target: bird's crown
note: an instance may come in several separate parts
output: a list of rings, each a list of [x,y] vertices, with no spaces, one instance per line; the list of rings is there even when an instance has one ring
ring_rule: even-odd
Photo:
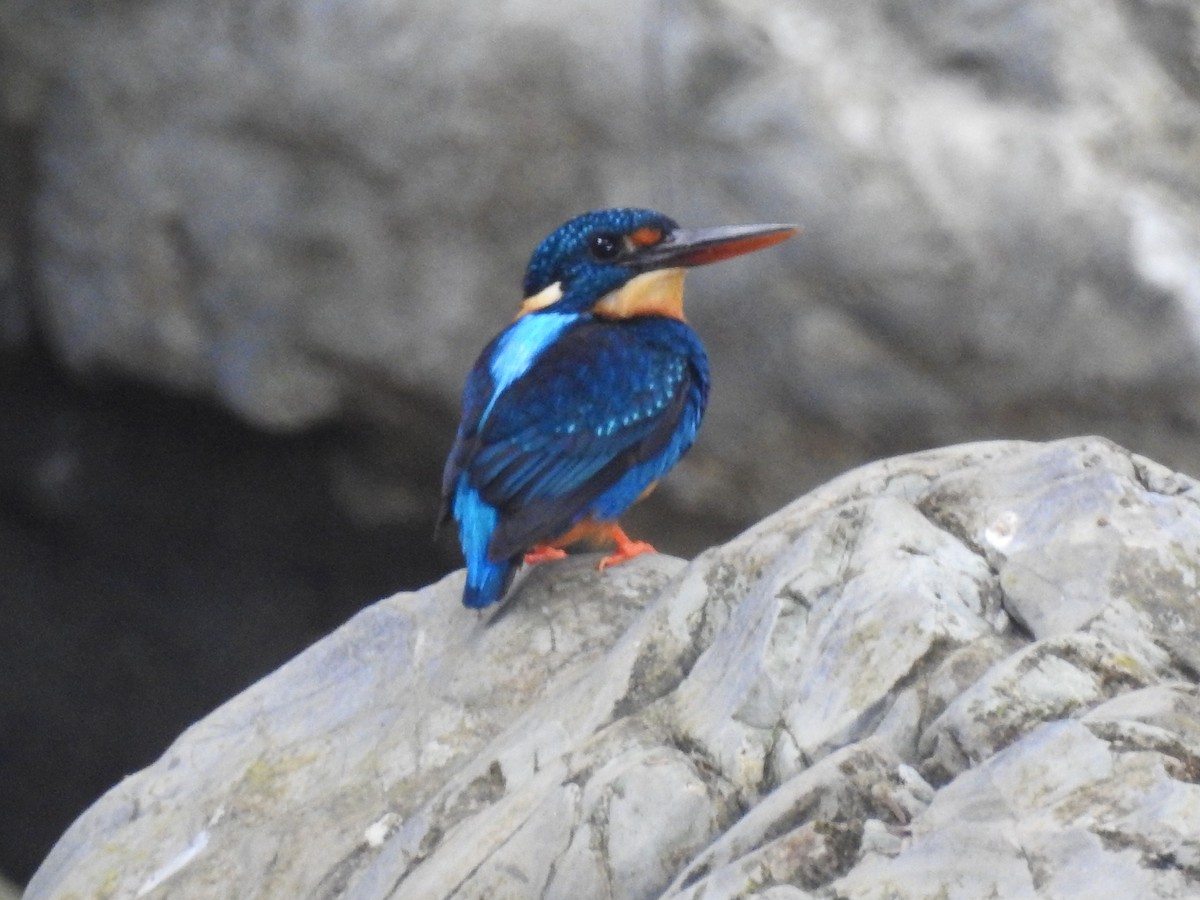
[[[675,221],[663,214],[649,209],[631,208],[616,208],[588,212],[571,219],[556,229],[539,244],[529,261],[524,284],[525,297],[532,297],[555,283],[577,290],[587,290],[597,296],[627,280],[635,273],[621,263],[638,249],[656,244],[678,227]]]

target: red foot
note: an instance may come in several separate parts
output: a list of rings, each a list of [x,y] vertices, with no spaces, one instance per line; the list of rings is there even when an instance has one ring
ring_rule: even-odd
[[[525,564],[532,565],[546,561],[561,560],[567,556],[566,550],[547,544],[539,544],[534,547],[528,552],[524,556],[523,560]]]
[[[650,543],[630,539],[619,526],[614,523],[610,527],[609,535],[616,544],[616,553],[602,558],[598,564],[597,569],[602,571],[609,566],[618,564],[643,554],[658,552]]]

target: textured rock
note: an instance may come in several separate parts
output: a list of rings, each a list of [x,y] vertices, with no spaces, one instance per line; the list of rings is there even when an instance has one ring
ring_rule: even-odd
[[[1194,601],[1200,534],[1200,485],[1098,438],[1048,444],[974,444],[878,462],[827,484],[689,565],[666,557],[644,557],[599,576],[586,556],[533,569],[501,610],[483,618],[458,607],[461,576],[382,602],[186,732],[159,762],[116,786],[69,830],[29,886],[28,899],[83,896],[432,898],[445,897],[897,898],[1191,897],[1200,887],[1200,693],[1195,680],[1200,608]]]
[[[405,3],[250,0],[236,7],[175,0],[82,8],[61,0],[0,8],[0,49],[5,57],[4,125],[20,138],[22,192],[8,243],[35,255],[20,265],[38,281],[37,316],[60,355],[79,371],[116,368],[219,400],[255,423],[282,429],[359,416],[414,434],[448,417],[475,352],[513,312],[522,264],[538,237],[581,208],[618,203],[659,205],[687,222],[799,219],[807,233],[787,249],[692,278],[691,316],[714,352],[717,394],[687,477],[667,482],[661,501],[720,523],[747,522],[856,460],[981,436],[1104,433],[1190,472],[1200,472],[1197,341],[1200,301],[1200,8],[1186,0],[1096,0],[1083,16],[1071,0],[885,0],[857,5],[828,0],[725,0],[674,7],[615,1],[601,9],[519,0],[472,10],[429,0]],[[380,507],[388,492],[347,490],[347,500]]]

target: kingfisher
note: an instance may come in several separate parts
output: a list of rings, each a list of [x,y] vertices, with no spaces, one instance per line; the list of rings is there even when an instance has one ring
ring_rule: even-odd
[[[528,564],[564,557],[566,547],[583,540],[613,545],[616,551],[600,560],[599,569],[654,550],[650,544],[628,538],[617,518],[650,491],[692,445],[699,428],[709,394],[709,366],[704,347],[683,316],[683,288],[686,269],[765,248],[797,234],[797,226],[774,224],[684,230],[662,213],[636,207],[585,212],[557,228],[534,250],[524,278],[524,296],[515,319],[486,346],[466,379],[456,439],[444,468],[439,526],[455,519],[468,572],[462,602],[469,608],[484,608],[503,598],[522,559]]]

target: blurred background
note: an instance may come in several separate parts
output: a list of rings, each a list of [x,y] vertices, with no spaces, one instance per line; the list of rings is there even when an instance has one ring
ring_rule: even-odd
[[[460,564],[452,541],[431,542],[441,466],[453,434],[462,379],[482,345],[514,315],[524,266],[537,240],[566,218],[591,207],[655,206],[689,226],[796,220],[806,232],[780,248],[690,275],[688,313],[711,355],[715,391],[699,444],[629,525],[666,551],[691,556],[846,468],[885,455],[968,440],[1098,433],[1195,476],[1200,465],[1200,6],[1185,0],[875,0],[750,0],[446,3],[441,0],[4,0],[0,5],[0,872],[21,882],[83,807],[124,775],[152,761],[191,722],[376,599],[428,583]]]

